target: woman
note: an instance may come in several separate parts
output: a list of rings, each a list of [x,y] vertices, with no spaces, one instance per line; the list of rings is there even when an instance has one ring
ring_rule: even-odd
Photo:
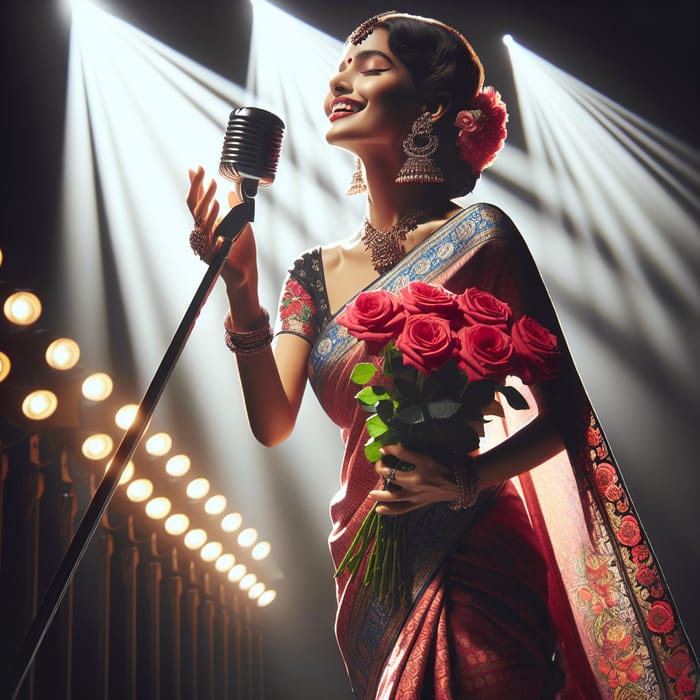
[[[236,355],[250,425],[256,439],[269,446],[284,440],[293,428],[307,379],[330,417],[340,426],[345,446],[340,488],[331,505],[331,551],[337,567],[373,504],[383,516],[404,518],[411,524],[409,597],[398,607],[385,605],[363,581],[345,571],[337,577],[337,637],[355,693],[362,698],[591,698],[692,697],[698,666],[620,476],[567,352],[549,298],[524,243],[508,218],[493,206],[477,204],[462,211],[452,200],[468,193],[503,144],[506,111],[494,89],[483,87],[483,68],[471,47],[457,31],[435,20],[392,12],[365,21],[349,38],[325,103],[328,142],[358,155],[351,192],[367,192],[367,216],[357,233],[335,244],[307,251],[294,263],[283,290],[274,344],[268,315],[259,304],[254,237],[249,227],[237,241],[222,272],[232,310],[225,320],[227,345]],[[558,333],[562,357],[561,376],[536,388],[521,387],[532,408],[526,419],[506,412],[500,430],[473,460],[455,466],[443,464],[433,455],[387,445],[383,459],[370,465],[363,452],[365,416],[356,403],[349,373],[367,350],[341,326],[345,305],[364,289],[398,290],[412,280],[439,284],[457,294],[468,287],[484,288],[507,302],[516,314],[528,313]],[[202,168],[192,173],[187,203],[196,221],[190,244],[203,259],[211,260],[218,211],[213,180],[206,188]],[[415,466],[410,472],[392,468],[395,458]]]

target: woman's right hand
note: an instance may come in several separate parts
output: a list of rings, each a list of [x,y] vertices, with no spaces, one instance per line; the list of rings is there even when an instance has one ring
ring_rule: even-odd
[[[205,170],[200,166],[195,170],[189,169],[190,187],[186,199],[187,205],[193,216],[195,228],[200,230],[204,239],[195,252],[207,263],[211,262],[222,242],[215,234],[216,228],[220,221],[220,204],[215,197],[217,188],[216,182],[212,179],[205,188]],[[245,286],[256,278],[256,253],[255,242],[251,225],[248,223],[234,244],[221,271],[221,276],[229,289]],[[243,201],[240,191],[240,182],[235,182],[236,188],[228,194],[228,205],[230,209]]]

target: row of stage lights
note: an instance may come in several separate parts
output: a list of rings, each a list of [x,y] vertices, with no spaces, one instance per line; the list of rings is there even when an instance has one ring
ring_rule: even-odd
[[[164,530],[172,536],[181,537],[185,547],[194,552],[198,551],[201,558],[234,583],[262,608],[275,601],[276,592],[266,586],[248,566],[226,549],[221,539],[232,538],[250,561],[257,563],[267,559],[272,551],[268,541],[259,541],[256,529],[252,527],[242,528],[243,520],[239,512],[227,511],[227,498],[221,494],[212,493],[209,479],[196,477],[185,483],[184,494],[194,508],[201,506],[203,513],[173,512],[172,499],[158,493],[151,479],[136,476],[135,464],[132,459],[125,466],[120,477],[118,487],[125,489],[126,497],[135,504],[143,504],[145,515],[156,521],[162,521]],[[51,389],[40,386],[19,393],[16,400],[24,420],[31,425],[48,424],[61,408],[61,398]],[[31,291],[15,291],[7,296],[2,306],[5,319],[16,328],[26,328],[36,323],[41,316],[42,306],[38,297]],[[64,373],[76,367],[80,357],[80,346],[71,338],[57,338],[47,343],[44,358],[49,368]],[[80,445],[80,453],[91,462],[106,462],[105,471],[110,468],[115,446],[112,436],[107,432],[89,432]],[[81,395],[87,401],[95,403],[103,402],[111,396],[114,384],[107,373],[97,372],[86,377],[81,383]],[[172,452],[172,438],[167,432],[157,432],[144,441],[145,452],[152,458],[163,458]],[[186,454],[175,454],[167,459],[164,469],[166,477],[180,481],[190,473],[192,462]],[[14,361],[3,347],[0,351],[0,390],[12,383]],[[134,419],[139,406],[127,404],[120,407],[114,415],[114,424],[121,430],[126,431]],[[205,528],[192,525],[201,518],[218,519],[219,536],[212,536]],[[3,400],[3,414],[9,408],[7,400]]]

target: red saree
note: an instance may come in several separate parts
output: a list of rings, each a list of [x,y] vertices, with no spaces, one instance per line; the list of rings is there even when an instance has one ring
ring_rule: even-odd
[[[561,378],[541,386],[546,403],[559,426],[566,449],[547,463],[486,493],[470,511],[453,512],[440,503],[403,517],[409,522],[411,598],[401,609],[390,611],[374,598],[371,588],[344,575],[337,579],[337,638],[355,694],[362,699],[538,698],[640,700],[644,698],[693,698],[698,678],[698,664],[636,511],[569,355],[555,313],[537,269],[518,231],[499,209],[478,203],[454,217],[371,286],[396,290],[416,279],[436,283],[460,293],[467,286],[481,287],[509,303],[516,315],[527,313],[558,333],[565,361]],[[310,382],[328,416],[340,427],[345,447],[339,489],[329,508],[333,526],[329,541],[334,563],[338,565],[372,503],[366,494],[378,486],[377,475],[363,453],[365,413],[358,407],[349,375],[356,361],[367,359],[364,348],[330,317],[319,251],[310,251],[294,265],[283,291],[278,331],[297,333],[313,344],[309,365]],[[507,410],[503,419],[491,422],[484,446],[500,441],[534,414]],[[519,386],[531,407],[536,403],[526,387]]]

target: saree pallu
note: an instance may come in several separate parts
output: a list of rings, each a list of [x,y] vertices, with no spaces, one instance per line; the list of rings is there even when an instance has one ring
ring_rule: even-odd
[[[565,449],[551,460],[483,494],[472,510],[454,512],[439,503],[404,516],[409,533],[410,601],[390,611],[375,598],[371,587],[345,574],[336,579],[338,603],[336,635],[355,694],[362,699],[538,698],[635,700],[696,697],[698,663],[634,505],[572,361],[554,309],[534,261],[514,224],[492,205],[477,204],[460,212],[368,288],[398,289],[415,280],[439,284],[458,293],[473,285],[490,292],[509,303],[516,317],[527,312],[559,336],[563,367],[560,378],[542,385],[544,400],[560,431]],[[328,542],[337,567],[373,503],[367,493],[380,485],[376,473],[364,456],[366,414],[358,407],[350,374],[356,362],[370,360],[362,346],[328,315],[314,334],[309,364],[310,383],[329,417],[339,426],[345,447],[338,491],[329,507],[333,528]],[[488,439],[495,445],[535,416],[535,396],[514,379],[532,409],[514,412],[505,405],[503,418],[490,424]],[[323,287],[323,269],[318,255],[316,286]]]

